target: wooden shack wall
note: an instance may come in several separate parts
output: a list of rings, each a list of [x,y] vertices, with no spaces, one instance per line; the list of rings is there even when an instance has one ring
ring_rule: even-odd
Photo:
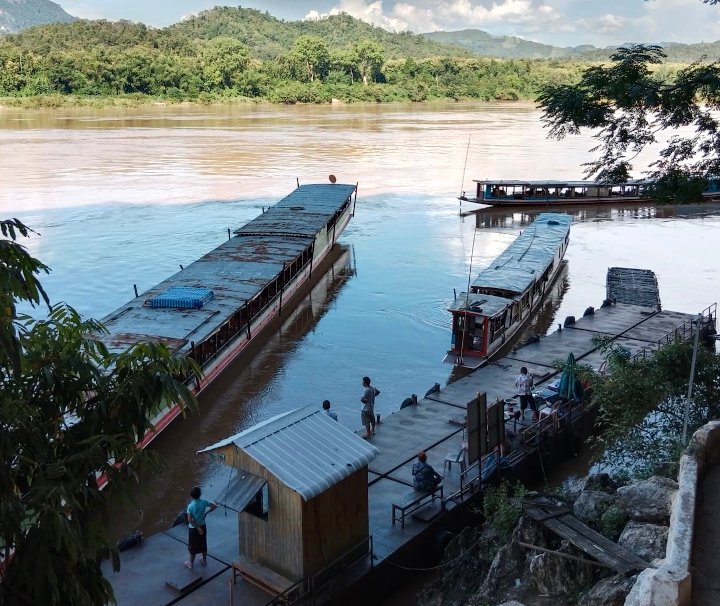
[[[303,575],[302,514],[302,497],[282,483],[263,466],[243,452],[236,448],[233,462],[234,466],[247,471],[268,481],[268,514],[267,519],[260,518],[242,511],[239,516],[239,553],[291,580],[300,580]]]
[[[367,467],[364,467],[309,501],[302,501],[302,533],[304,560],[304,574],[312,574],[318,572],[369,535],[368,486],[368,478]]]

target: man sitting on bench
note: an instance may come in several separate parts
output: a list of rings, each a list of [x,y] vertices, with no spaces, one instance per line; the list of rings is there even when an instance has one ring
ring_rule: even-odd
[[[414,464],[412,469],[413,481],[413,488],[417,491],[432,493],[443,479],[427,461],[427,457],[426,452],[422,451],[417,454],[417,460]]]

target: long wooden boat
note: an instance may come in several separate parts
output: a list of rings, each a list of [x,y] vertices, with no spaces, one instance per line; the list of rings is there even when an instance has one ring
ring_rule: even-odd
[[[111,351],[120,351],[140,342],[162,342],[176,355],[194,359],[201,366],[204,375],[201,380],[193,380],[191,387],[196,395],[208,385],[259,336],[272,320],[295,305],[298,293],[314,276],[313,272],[324,260],[353,215],[357,193],[357,185],[331,183],[298,186],[292,193],[235,232],[233,237],[180,271],[118,308],[102,320],[108,331],[102,338]],[[181,406],[171,403],[151,420],[153,429],[140,438],[139,445],[144,448],[181,413]]]
[[[649,191],[654,182],[649,179],[640,179],[613,185],[604,184],[594,181],[520,180],[476,180],[476,197],[468,197],[463,193],[460,200],[500,207],[540,207],[574,205],[635,203],[649,200]],[[720,182],[714,180],[703,193],[703,197],[712,198],[720,197]]]
[[[569,241],[571,216],[559,213],[540,213],[532,224],[526,228],[510,246],[486,268],[480,272],[468,291],[458,294],[448,309],[452,315],[452,327],[451,348],[445,357],[444,361],[471,368],[476,368],[484,364],[507,345],[532,316],[538,308],[560,270]]]

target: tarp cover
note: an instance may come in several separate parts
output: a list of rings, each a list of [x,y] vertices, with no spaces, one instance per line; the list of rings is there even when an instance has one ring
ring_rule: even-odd
[[[200,287],[172,287],[157,295],[149,300],[150,307],[157,308],[170,308],[201,309],[208,302],[213,299],[214,295],[213,291],[209,289]]]

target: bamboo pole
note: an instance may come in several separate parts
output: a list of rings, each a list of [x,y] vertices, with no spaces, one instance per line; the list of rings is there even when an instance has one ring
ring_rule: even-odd
[[[612,567],[603,563],[579,557],[540,547],[522,542],[518,542],[519,546],[538,551],[543,553],[547,553],[555,556],[590,565],[611,569]]]

